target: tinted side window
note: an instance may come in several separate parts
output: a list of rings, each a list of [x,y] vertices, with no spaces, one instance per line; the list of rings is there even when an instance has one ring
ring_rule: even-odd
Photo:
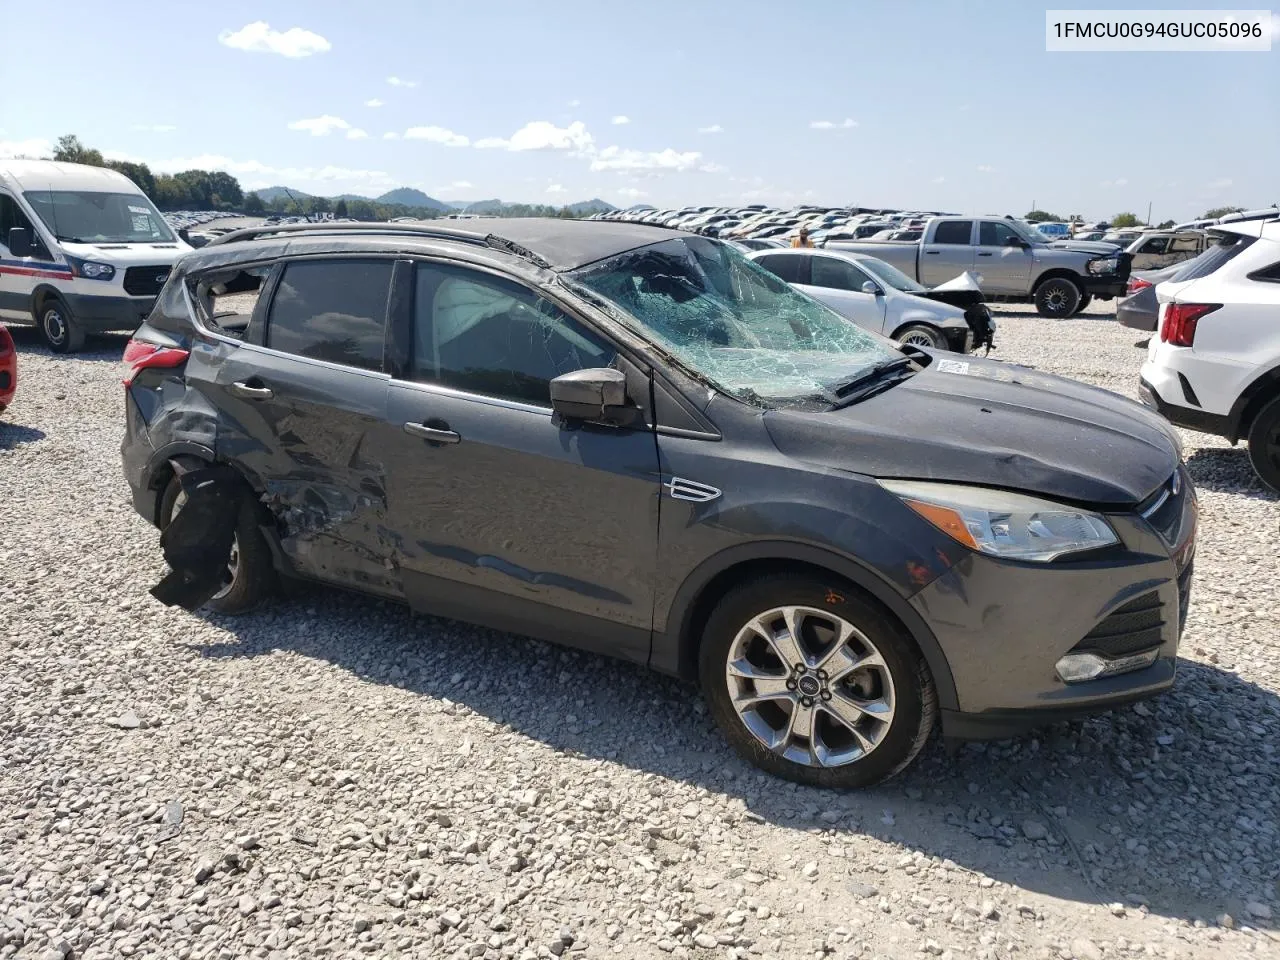
[[[1142,244],[1138,251],[1139,253],[1156,254],[1164,254],[1167,250],[1169,238],[1165,237],[1152,237]]]
[[[970,242],[972,221],[963,220],[943,221],[938,223],[933,240],[934,243],[945,244],[968,245]]]
[[[1017,233],[1006,225],[997,223],[984,221],[979,223],[979,246],[1003,246],[1009,238],[1016,238],[1021,239]]]
[[[848,262],[830,257],[816,256],[811,259],[812,281],[813,286],[852,291],[860,291],[863,283],[870,279],[866,274]]]
[[[301,356],[373,370],[382,370],[385,324],[392,267],[392,261],[354,261],[325,260],[288,263],[271,304],[266,335],[266,347]]]
[[[758,264],[788,283],[809,283],[808,256],[796,254],[777,254],[759,258],[755,260]]]
[[[8,239],[8,231],[15,227],[21,227],[31,231],[33,241],[38,242],[38,237],[34,232],[30,221],[17,205],[11,196],[0,192],[0,245],[7,249]]]
[[[1187,266],[1170,278],[1173,283],[1197,279],[1210,275],[1253,243],[1256,238],[1227,234],[1214,242],[1205,253],[1188,262]]]
[[[617,354],[613,346],[531,290],[502,278],[449,265],[419,264],[415,275],[413,369],[415,379],[436,382],[458,390],[550,407],[550,379],[575,370],[612,366]]]

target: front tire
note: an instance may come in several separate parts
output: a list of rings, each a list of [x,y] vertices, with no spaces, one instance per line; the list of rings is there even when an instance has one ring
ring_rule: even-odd
[[[894,339],[899,343],[933,349],[947,349],[947,344],[940,331],[926,324],[920,323],[912,323],[898,331]]]
[[[902,626],[852,586],[836,579],[797,574],[764,576],[739,585],[723,597],[709,618],[700,651],[699,676],[713,718],[736,751],[750,763],[778,777],[817,787],[856,788],[882,782],[902,771],[915,759],[929,737],[937,712],[935,688],[924,660]]]
[[[1091,303],[1093,298],[1091,293],[1083,293],[1075,311],[1076,314],[1082,313]]]
[[[204,604],[207,608],[226,615],[239,615],[255,610],[276,591],[277,581],[270,550],[258,526],[257,504],[247,496],[241,503],[237,519],[236,531],[231,554],[228,558],[227,575],[223,588]],[[173,476],[163,494],[160,511],[160,530],[164,530],[180,510],[185,501],[179,477]]]
[[[1249,458],[1257,474],[1264,484],[1275,492],[1280,493],[1280,395],[1266,404],[1254,418],[1247,438]]]
[[[57,298],[46,299],[41,305],[36,318],[38,330],[42,338],[51,351],[62,354],[74,353],[83,348],[85,340],[84,330],[75,319],[66,305]]]
[[[1082,295],[1080,288],[1072,281],[1063,277],[1053,277],[1042,282],[1034,291],[1034,301],[1038,314],[1043,317],[1054,319],[1067,319],[1078,311]]]

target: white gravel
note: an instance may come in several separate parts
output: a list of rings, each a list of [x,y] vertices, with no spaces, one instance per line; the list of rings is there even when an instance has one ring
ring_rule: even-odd
[[[1175,691],[1143,705],[1006,743],[967,746],[952,758],[935,741],[912,772],[886,787],[849,795],[801,788],[760,775],[734,757],[712,727],[696,691],[644,670],[326,590],[309,591],[239,621],[164,609],[145,592],[164,572],[155,531],[132,513],[119,464],[122,337],[95,338],[79,357],[52,357],[19,328],[20,392],[0,431],[0,958],[479,957],[1064,958],[1280,956],[1280,673],[1278,503],[1252,476],[1243,450],[1186,432],[1187,456],[1204,505],[1194,598]],[[1003,306],[997,355],[1133,395],[1141,353],[1100,303],[1083,318],[1055,323]]]

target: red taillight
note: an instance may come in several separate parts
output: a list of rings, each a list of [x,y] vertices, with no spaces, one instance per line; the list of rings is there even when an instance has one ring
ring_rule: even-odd
[[[189,352],[184,349],[160,345],[137,339],[131,339],[125,348],[123,360],[131,368],[123,382],[127,387],[141,370],[149,368],[171,368],[179,366],[188,359]]]
[[[1171,302],[1165,305],[1165,312],[1160,328],[1160,339],[1175,346],[1188,347],[1193,346],[1198,320],[1202,317],[1221,308],[1221,304],[1191,304]]]
[[[1126,294],[1130,296],[1142,290],[1153,286],[1152,282],[1140,278],[1132,277],[1127,281]]]

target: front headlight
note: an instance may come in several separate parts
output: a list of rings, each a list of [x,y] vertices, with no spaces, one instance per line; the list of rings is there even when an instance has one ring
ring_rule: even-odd
[[[944,483],[880,480],[881,486],[898,497],[909,507],[940,530],[969,548],[998,557],[1027,561],[1048,562],[1067,554],[1090,550],[1118,543],[1119,539],[1106,519],[1098,514],[1017,493]]]
[[[1088,265],[1088,269],[1091,274],[1105,274],[1114,272],[1118,269],[1119,263],[1118,258],[1111,258],[1101,259],[1090,261]]]
[[[66,256],[74,276],[89,279],[108,281],[114,278],[115,267],[109,264],[85,260],[76,257]]]

